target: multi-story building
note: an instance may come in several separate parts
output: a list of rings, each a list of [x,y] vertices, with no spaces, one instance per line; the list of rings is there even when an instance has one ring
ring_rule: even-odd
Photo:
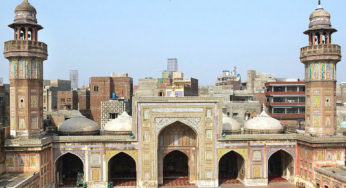
[[[90,80],[90,106],[91,118],[95,121],[100,125],[101,123],[101,102],[103,101],[107,101],[112,98],[111,97],[113,93],[115,93],[117,97],[129,101],[132,99],[133,93],[133,80],[132,78],[127,76],[127,74],[123,75],[124,74],[117,75],[119,74],[112,74],[115,76],[120,76],[118,77],[91,77]]]
[[[57,79],[59,80],[44,80],[43,99],[43,110],[45,114],[53,111],[57,109],[58,102],[57,99],[58,91],[70,91],[71,89],[71,81],[69,80],[61,80]]]
[[[228,85],[233,87],[231,88],[234,90],[240,90],[241,88],[241,80],[240,73],[239,75],[236,71],[236,66],[232,72],[228,70],[224,70],[221,75],[219,75],[217,79],[216,86]]]
[[[295,125],[297,129],[304,124],[305,114],[305,82],[292,79],[290,80],[279,80],[275,82],[268,82],[265,84],[266,88],[265,92],[266,100],[266,105],[270,116],[275,118],[279,120],[284,124],[291,127]]]
[[[272,74],[256,72],[256,70],[248,70],[247,72],[247,76],[246,89],[251,91],[254,93],[263,93],[265,89],[265,83],[268,82],[275,82],[276,80]]]
[[[78,92],[75,90],[71,90],[73,91],[58,91],[57,96],[57,110],[78,110]]]
[[[174,97],[193,96],[198,96],[198,80],[193,78],[190,78],[186,79],[177,79],[173,80],[173,82],[171,86],[166,86],[165,91],[165,96],[170,97]]]

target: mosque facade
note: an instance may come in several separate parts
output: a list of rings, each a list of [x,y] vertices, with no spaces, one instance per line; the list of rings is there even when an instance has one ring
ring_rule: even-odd
[[[344,174],[346,139],[344,135],[335,135],[335,98],[336,64],[341,58],[341,47],[332,43],[331,36],[336,30],[331,27],[329,13],[320,6],[311,14],[309,29],[305,32],[309,37],[309,46],[301,48],[301,60],[305,65],[305,75],[307,84],[306,109],[306,130],[295,133],[285,133],[284,128],[279,121],[267,115],[264,106],[262,113],[241,125],[235,120],[222,113],[222,99],[209,97],[137,97],[132,100],[132,117],[125,112],[107,123],[102,128],[95,122],[84,117],[73,117],[63,122],[58,128],[55,134],[45,134],[42,125],[42,95],[43,61],[48,58],[47,45],[38,41],[38,31],[43,28],[37,23],[36,10],[28,1],[24,0],[15,10],[16,16],[13,24],[8,25],[14,29],[14,40],[5,42],[4,56],[9,60],[10,76],[10,131],[11,137],[5,141],[6,166],[6,174],[0,177],[2,181],[8,177],[21,179],[15,186],[20,187],[60,187],[73,186],[96,187],[129,186],[145,188],[153,188],[165,185],[175,187],[179,184],[169,184],[174,180],[182,185],[200,187],[217,187],[222,184],[233,183],[240,183],[246,186],[264,186],[274,181],[284,181],[302,187],[325,187],[346,188],[346,182]],[[1,186],[7,182],[0,181]]]

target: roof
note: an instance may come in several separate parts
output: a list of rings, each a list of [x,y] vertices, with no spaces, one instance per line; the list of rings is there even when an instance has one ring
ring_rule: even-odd
[[[27,11],[36,13],[36,9],[27,1],[29,0],[23,0],[23,2],[17,6],[15,10],[16,12],[19,11]]]
[[[125,111],[117,118],[112,120],[105,124],[104,131],[109,131],[114,132],[112,131],[119,132],[128,132],[132,131],[132,117],[128,115],[126,111]]]
[[[99,132],[99,127],[97,123],[96,122],[86,118],[87,117],[73,117],[67,120],[66,120],[58,126],[58,131],[60,134],[67,135],[80,135],[91,134],[95,134]]]
[[[323,167],[319,168],[315,168],[316,171],[322,174],[336,179],[342,182],[346,182],[346,167]]]
[[[23,187],[28,183],[32,181],[32,179],[33,179],[39,176],[39,175],[38,171],[37,173],[7,173],[3,175],[0,176],[0,187],[12,188],[19,187]]]

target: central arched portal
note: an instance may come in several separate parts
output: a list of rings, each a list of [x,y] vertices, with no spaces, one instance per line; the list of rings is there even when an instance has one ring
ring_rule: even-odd
[[[197,178],[197,135],[194,130],[187,125],[178,121],[165,127],[159,134],[158,152],[159,184],[165,184],[173,181],[186,182],[186,184],[194,184]]]

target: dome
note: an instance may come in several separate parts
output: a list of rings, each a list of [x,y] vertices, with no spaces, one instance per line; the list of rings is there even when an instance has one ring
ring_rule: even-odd
[[[331,27],[330,17],[330,13],[323,9],[321,5],[319,5],[315,11],[311,13],[310,18],[309,30],[308,31],[312,30],[327,29],[332,30],[332,32],[336,31],[335,29]]]
[[[66,135],[94,135],[99,133],[99,127],[97,123],[96,122],[86,118],[87,117],[73,117],[67,120],[66,120],[59,125],[58,130],[59,134]]]
[[[15,12],[22,11],[26,11],[31,12],[36,14],[36,9],[27,1],[29,0],[23,0],[23,2],[16,7]]]
[[[132,131],[132,117],[128,115],[126,111],[125,111],[117,118],[110,121],[105,124],[104,130],[106,134],[111,133],[109,134],[117,132],[120,133],[120,132],[127,133]]]
[[[263,110],[261,114],[258,116],[245,122],[244,128],[246,133],[282,133],[283,131],[283,127],[279,121],[271,117]]]
[[[340,125],[341,128],[346,128],[346,121],[343,121]]]
[[[240,132],[240,125],[236,120],[232,118],[227,116],[228,115],[223,114],[223,121],[222,119],[223,125],[223,131],[228,132]]]

